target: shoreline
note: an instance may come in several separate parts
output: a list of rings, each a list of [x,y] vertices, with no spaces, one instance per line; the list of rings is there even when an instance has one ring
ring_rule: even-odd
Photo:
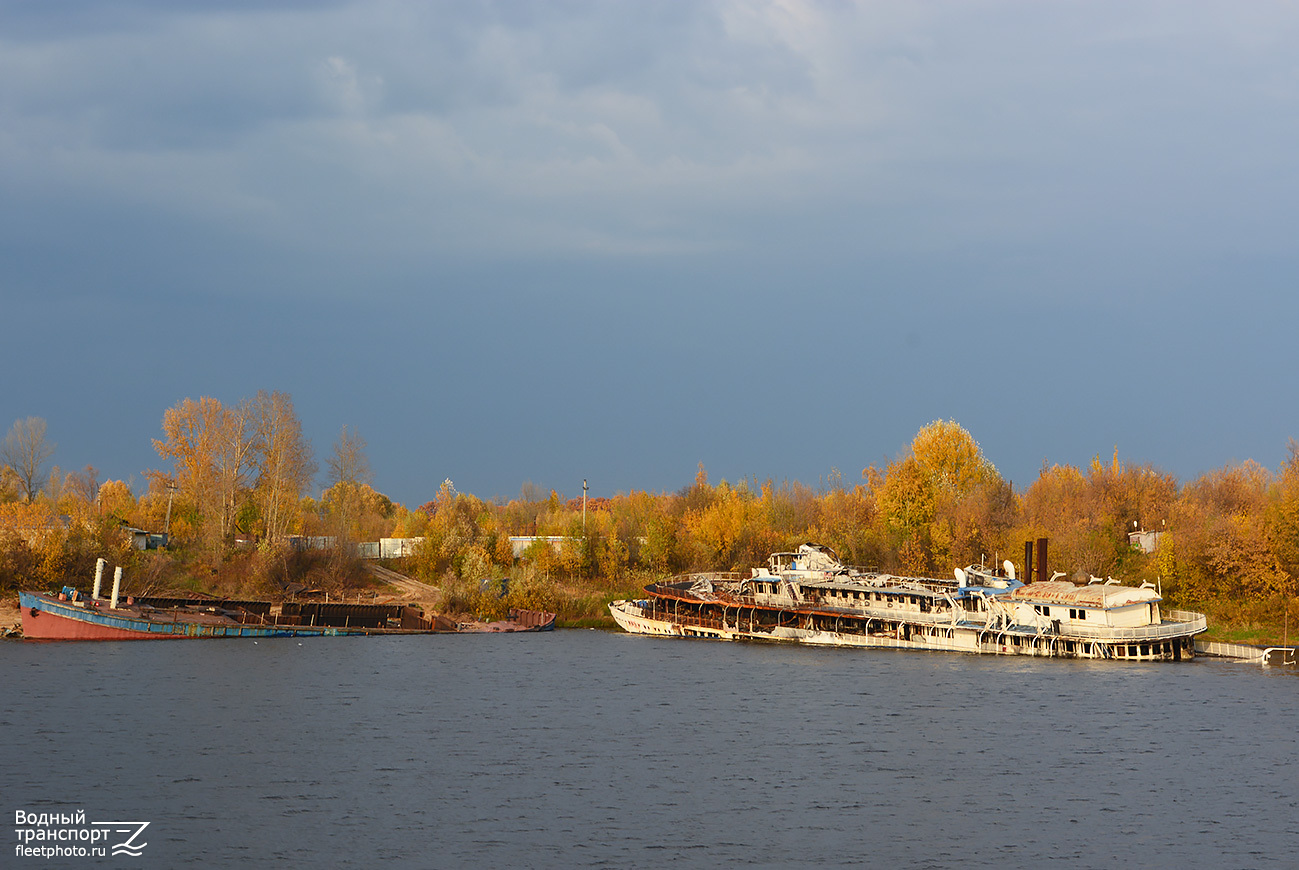
[[[6,593],[0,600],[0,634],[9,629],[17,630],[21,624],[21,612],[19,607],[17,594]]]

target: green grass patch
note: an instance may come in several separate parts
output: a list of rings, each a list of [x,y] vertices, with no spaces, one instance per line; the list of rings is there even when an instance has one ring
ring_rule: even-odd
[[[1252,601],[1222,600],[1199,602],[1189,608],[1205,613],[1210,629],[1200,638],[1205,640],[1265,646],[1288,645],[1293,646],[1299,643],[1299,598],[1274,597],[1269,599]]]

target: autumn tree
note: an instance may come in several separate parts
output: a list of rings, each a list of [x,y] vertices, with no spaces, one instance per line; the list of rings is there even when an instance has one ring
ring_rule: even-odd
[[[109,480],[100,485],[96,497],[101,511],[106,518],[118,521],[130,521],[136,509],[137,504],[134,496],[130,489],[122,480]]]
[[[240,501],[248,485],[251,469],[251,457],[254,444],[252,425],[252,409],[249,401],[242,401],[237,405],[226,409],[218,442],[217,463],[219,475],[221,498],[221,523],[223,540],[236,530],[236,519],[240,506]]]
[[[1019,528],[1019,540],[1050,537],[1052,565],[1084,579],[1088,576],[1124,576],[1151,571],[1150,580],[1159,575],[1129,544],[1128,534],[1139,526],[1162,531],[1179,488],[1175,477],[1150,466],[1123,463],[1116,449],[1109,463],[1095,456],[1085,472],[1071,465],[1045,467],[1023,496],[1023,523]]]
[[[979,485],[999,476],[990,462],[984,457],[978,444],[970,433],[954,421],[939,420],[922,427],[912,441],[911,452],[929,482],[939,491],[962,497]]]
[[[962,522],[966,528],[959,545],[953,515],[963,499],[980,489],[990,488],[1002,494],[983,499],[990,510],[1005,504],[1007,487],[968,431],[953,421],[939,420],[922,427],[903,456],[887,467],[884,480],[877,490],[878,508],[897,542],[903,569],[910,573],[922,573],[931,570],[936,562],[950,563],[953,559],[962,560],[982,544],[982,532],[971,536],[968,529],[991,528],[991,522],[967,516]]]
[[[301,496],[308,490],[317,470],[310,442],[304,437],[290,395],[276,391],[269,394],[262,389],[251,403],[252,431],[252,462],[257,474],[253,496],[258,507],[267,540],[273,542],[282,539],[289,531]]]
[[[100,486],[98,479],[98,470],[92,465],[88,464],[81,472],[70,472],[65,479],[64,490],[66,494],[86,505],[93,505],[98,497]]]
[[[647,516],[644,522],[644,534],[639,542],[639,556],[641,564],[648,569],[664,573],[674,573],[684,567],[683,545],[684,527],[666,509]]]
[[[357,432],[344,425],[333,447],[333,452],[328,461],[330,483],[372,484],[373,480],[369,462],[365,452],[367,444],[364,438]]]
[[[366,484],[340,482],[322,492],[319,507],[323,518],[331,532],[351,541],[372,541],[388,535],[392,528],[397,507],[389,498]]]
[[[1222,595],[1242,600],[1256,600],[1294,589],[1274,546],[1274,530],[1268,524],[1272,475],[1252,460],[1207,473],[1186,486],[1173,508],[1169,524],[1174,556],[1174,588],[1181,600],[1193,600]]]
[[[362,488],[368,488],[373,481],[368,459],[365,453],[366,441],[359,433],[344,425],[333,447],[333,451],[328,460],[330,487],[328,492],[332,515],[337,521],[339,535],[347,536],[354,533],[354,527],[362,509]]]
[[[164,438],[153,442],[161,458],[173,460],[173,479],[182,497],[193,504],[206,524],[209,541],[216,549],[233,533],[240,499],[248,481],[253,440],[251,426],[251,404],[245,401],[228,408],[215,398],[203,397],[197,401],[187,398],[165,412],[162,425]]]
[[[430,514],[417,562],[420,574],[436,583],[444,576],[462,579],[482,580],[494,573],[494,565],[509,564],[512,554],[508,547],[508,534],[502,534],[496,513],[491,505],[471,495],[458,493],[448,478],[440,486],[437,497],[424,509]]]
[[[49,502],[57,508],[64,497],[64,490],[66,479],[61,469],[58,465],[54,465],[51,469],[46,483],[45,493]]]
[[[705,566],[712,569],[731,570],[754,564],[756,558],[760,561],[770,550],[774,537],[765,519],[766,514],[762,500],[753,496],[746,488],[730,486],[724,479],[711,493],[707,505],[686,511],[683,522],[696,558]]]
[[[0,468],[0,504],[16,501],[21,497],[22,491],[21,482],[16,472],[8,464],[2,464]]]
[[[1299,441],[1291,439],[1288,446],[1288,459],[1282,467],[1275,489],[1275,494],[1269,513],[1269,525],[1272,531],[1273,546],[1279,562],[1289,579],[1290,594],[1295,594],[1299,585]]]
[[[46,420],[37,416],[15,421],[0,447],[0,456],[16,475],[25,501],[30,504],[35,500],[46,461],[53,455],[56,445],[46,438]]]
[[[674,572],[680,565],[678,550],[679,528],[666,505],[674,497],[665,495],[656,496],[643,490],[614,497],[610,508],[613,524],[613,532],[627,548],[627,562],[629,567],[637,565],[664,573]]]
[[[815,526],[807,534],[807,538],[831,546],[848,564],[877,566],[885,562],[886,544],[880,531],[876,501],[869,487],[865,485],[859,485],[850,490],[837,485],[819,498],[819,510]]]

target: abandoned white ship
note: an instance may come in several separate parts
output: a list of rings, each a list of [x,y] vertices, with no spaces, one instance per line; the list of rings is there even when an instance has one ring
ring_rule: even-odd
[[[1015,566],[1008,559],[1000,571],[977,566],[956,570],[954,580],[898,576],[845,566],[830,548],[814,544],[801,545],[796,552],[775,554],[748,576],[735,572],[690,574],[645,587],[647,598],[612,602],[611,616],[626,631],[643,634],[735,640],[764,640],[853,647],[884,647],[973,653],[1151,661],[1194,657],[1194,636],[1208,629],[1204,614],[1160,608],[1161,594],[1151,583],[1136,588],[1097,578],[1085,585],[1045,577],[1046,541],[1038,540],[1039,580],[1032,582],[1032,541],[1026,546],[1025,583],[1016,578]]]

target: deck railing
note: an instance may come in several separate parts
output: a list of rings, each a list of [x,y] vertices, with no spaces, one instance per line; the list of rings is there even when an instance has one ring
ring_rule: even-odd
[[[1159,640],[1199,633],[1207,630],[1207,619],[1204,614],[1189,611],[1169,610],[1164,613],[1164,619],[1160,624],[1134,627],[1099,626],[1095,627],[1079,625],[1075,623],[1062,625],[1060,634],[1067,636],[1104,640],[1127,641],[1136,641]]]
[[[1066,622],[1060,624],[1058,636],[1120,642],[1161,640],[1201,633],[1207,629],[1207,618],[1201,613],[1171,609],[1164,612],[1161,624],[1134,627],[1092,626]],[[954,624],[952,611],[921,612],[907,608],[869,607],[842,607],[812,604],[797,608],[794,612],[805,614],[810,611],[825,616],[839,616],[852,619],[878,619],[924,625],[945,626]],[[700,617],[688,612],[676,612],[668,605],[660,609],[657,614],[687,624],[720,629],[724,627],[723,620]],[[760,606],[752,596],[729,596],[723,606],[728,610]],[[729,615],[725,624],[733,628],[737,625],[735,617]],[[1033,626],[1015,626],[1020,632]],[[680,593],[679,589],[669,590]]]

